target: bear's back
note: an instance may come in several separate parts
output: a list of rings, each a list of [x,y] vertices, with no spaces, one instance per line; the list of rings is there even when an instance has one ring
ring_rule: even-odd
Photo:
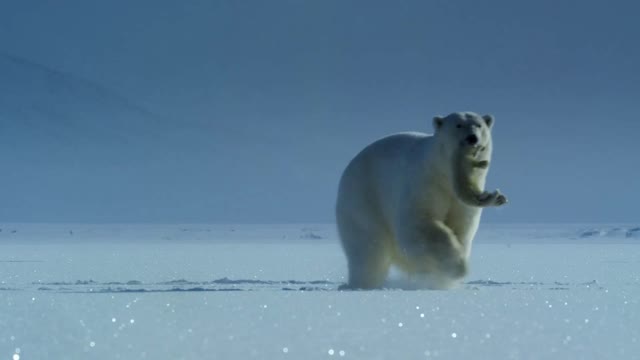
[[[426,150],[418,147],[421,145],[427,146],[432,136],[424,133],[416,132],[402,132],[389,135],[379,139],[371,143],[358,153],[350,162],[345,170],[345,173],[351,170],[357,171],[356,168],[366,167],[370,171],[375,171],[377,167],[379,170],[386,171],[408,161],[415,161],[414,157],[423,155]]]
[[[349,207],[356,206],[360,209],[365,204],[378,204],[375,207],[389,211],[396,207],[396,203],[401,199],[400,193],[406,189],[407,183],[412,181],[412,174],[422,161],[431,143],[432,135],[416,132],[403,132],[386,136],[371,143],[356,155],[347,166],[342,175],[339,186],[338,207],[344,206]],[[387,205],[381,206],[382,202]]]

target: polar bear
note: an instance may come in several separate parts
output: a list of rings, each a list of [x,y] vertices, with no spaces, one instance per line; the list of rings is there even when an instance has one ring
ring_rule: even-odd
[[[484,189],[492,152],[491,130],[495,119],[490,115],[481,116],[471,112],[457,112],[444,117],[437,116],[433,118],[434,134],[430,135],[415,132],[399,133],[382,138],[367,146],[353,158],[344,171],[340,180],[336,205],[337,226],[343,249],[348,261],[349,279],[343,289],[370,289],[384,286],[391,264],[411,275],[424,279],[429,288],[450,288],[466,275],[472,241],[478,228],[483,207],[500,206],[507,203],[507,198],[497,190],[488,193]]]

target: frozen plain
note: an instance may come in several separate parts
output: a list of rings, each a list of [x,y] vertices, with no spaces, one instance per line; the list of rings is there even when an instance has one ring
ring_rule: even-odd
[[[386,290],[337,292],[346,274],[346,266],[333,225],[144,225],[2,224],[0,234],[0,359],[397,359],[635,359],[640,357],[640,228],[628,225],[482,225],[473,249],[471,273],[462,286],[450,291],[412,290],[397,272]]]

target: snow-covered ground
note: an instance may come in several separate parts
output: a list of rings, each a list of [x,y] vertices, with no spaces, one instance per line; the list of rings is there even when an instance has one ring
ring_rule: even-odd
[[[346,292],[336,291],[346,275],[345,262],[332,225],[59,225],[2,224],[0,234],[0,359],[337,359],[635,359],[640,354],[640,232],[635,225],[483,225],[473,250],[470,276],[460,288],[448,291],[398,289]],[[395,279],[402,280],[402,274],[393,274]]]

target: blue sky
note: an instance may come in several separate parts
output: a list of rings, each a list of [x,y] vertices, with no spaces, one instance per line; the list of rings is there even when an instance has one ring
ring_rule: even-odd
[[[136,171],[132,176],[136,185],[110,183],[107,176],[88,179],[80,191],[72,184],[58,184],[47,171],[42,174],[38,196],[19,212],[13,211],[34,190],[29,183],[15,189],[0,211],[4,221],[262,222],[333,222],[333,207],[339,174],[351,157],[368,143],[389,133],[407,130],[430,132],[433,115],[467,110],[496,115],[494,159],[487,188],[499,188],[510,197],[509,207],[487,210],[483,217],[490,222],[636,222],[640,194],[634,186],[640,174],[636,145],[640,130],[636,107],[640,95],[638,3],[631,1],[408,1],[390,2],[368,1],[107,1],[62,0],[58,1],[4,1],[0,6],[0,50],[102,84],[159,116],[162,131],[172,133],[194,128],[197,136],[169,144],[154,142],[149,161],[162,163],[169,179],[159,179],[160,172]],[[100,205],[90,195],[107,189],[110,196]],[[73,201],[66,201],[65,192],[77,190]],[[163,162],[168,153],[176,156],[169,162]]]

